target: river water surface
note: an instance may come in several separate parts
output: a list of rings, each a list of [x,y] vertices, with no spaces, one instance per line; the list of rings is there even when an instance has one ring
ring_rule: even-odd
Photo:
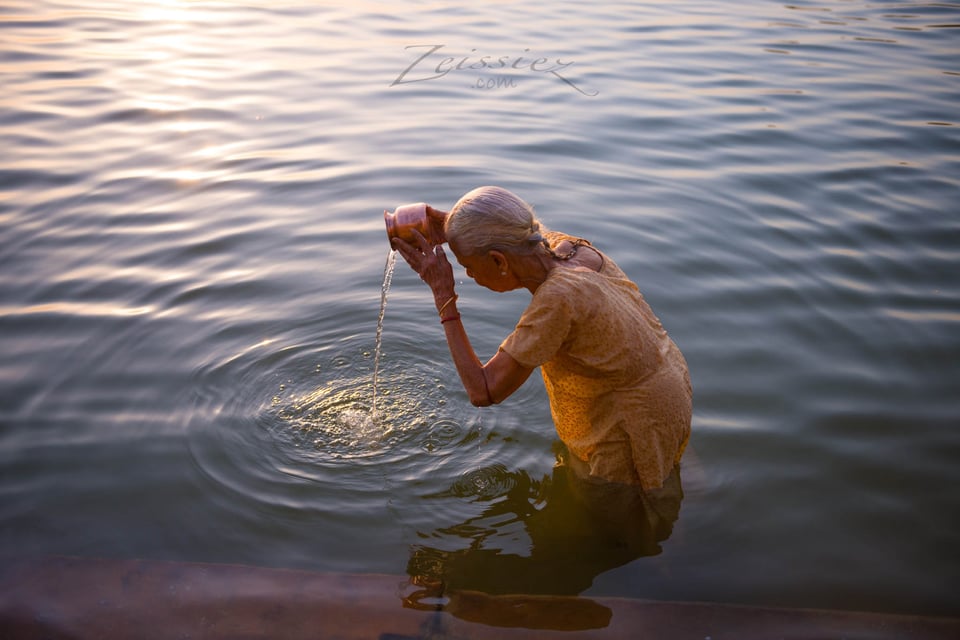
[[[387,251],[381,211],[416,200],[447,208],[476,185],[501,184],[533,203],[547,226],[589,238],[634,278],[688,360],[695,390],[693,437],[682,475],[685,495],[678,521],[658,554],[587,569],[578,594],[960,615],[960,496],[960,5],[956,2],[550,2],[445,4],[428,2],[70,2],[7,0],[0,8],[0,549],[3,558],[52,554],[213,562],[398,575],[471,547],[523,564],[532,549],[524,508],[539,509],[551,474],[555,436],[538,374],[502,406],[480,410],[470,406],[453,369],[428,289],[398,260],[384,316],[376,414],[372,410],[375,339]],[[478,354],[490,357],[527,303],[528,293],[492,294],[458,273],[461,312]]]

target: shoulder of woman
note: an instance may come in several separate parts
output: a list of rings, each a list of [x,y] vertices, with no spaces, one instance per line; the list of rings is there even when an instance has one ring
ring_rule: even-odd
[[[551,271],[549,276],[537,290],[536,295],[542,301],[549,300],[553,303],[578,306],[582,304],[591,305],[591,292],[596,291],[598,287],[605,287],[604,276],[592,270],[582,267],[575,267],[557,266]]]

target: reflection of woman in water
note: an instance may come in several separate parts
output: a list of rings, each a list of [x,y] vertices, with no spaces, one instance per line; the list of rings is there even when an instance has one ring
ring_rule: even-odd
[[[577,595],[592,585],[595,576],[641,557],[659,554],[661,543],[669,537],[680,509],[682,493],[678,471],[674,469],[660,490],[645,493],[636,486],[592,481],[576,477],[566,465],[557,465],[551,477],[537,483],[522,471],[511,473],[499,466],[477,470],[483,479],[502,488],[498,495],[472,496],[472,473],[445,493],[429,497],[472,498],[486,505],[482,512],[469,520],[424,535],[424,543],[414,546],[407,568],[413,582],[423,589],[413,597],[413,604],[427,597],[449,596],[463,591],[502,594]],[[505,541],[515,540],[521,524],[529,538],[529,554],[522,555],[503,549]]]
[[[638,487],[642,493],[659,492],[681,458],[690,434],[692,392],[686,362],[633,282],[611,259],[585,240],[546,230],[537,220],[531,207],[512,193],[499,187],[480,187],[462,197],[449,214],[429,208],[431,239],[416,233],[414,244],[396,238],[392,244],[431,288],[455,366],[473,405],[486,406],[504,401],[525,382],[536,367],[541,367],[556,430],[569,452],[567,463],[582,480]],[[453,271],[440,244],[445,241],[468,275],[480,285],[500,293],[526,287],[533,299],[495,355],[485,364],[478,359],[465,332],[457,307]]]

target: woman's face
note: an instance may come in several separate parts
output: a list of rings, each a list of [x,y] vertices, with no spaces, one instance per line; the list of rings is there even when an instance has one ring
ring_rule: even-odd
[[[459,249],[455,240],[448,239],[448,245],[455,256],[459,264],[465,269],[467,276],[471,278],[479,285],[494,291],[501,292],[512,290],[514,287],[508,285],[509,278],[501,274],[502,269],[498,266],[491,253],[476,255],[464,255]]]

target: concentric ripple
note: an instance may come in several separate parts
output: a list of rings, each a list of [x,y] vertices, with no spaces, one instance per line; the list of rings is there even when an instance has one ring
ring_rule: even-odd
[[[459,422],[449,419],[442,419],[431,424],[426,435],[422,440],[420,445],[423,450],[432,453],[438,452],[448,448],[453,444],[463,439],[465,432],[464,428]]]
[[[448,390],[436,379],[436,364],[417,357],[406,358],[402,365],[384,361],[381,366],[377,412],[373,411],[372,354],[362,346],[341,344],[338,353],[302,346],[274,349],[262,344],[198,372],[197,401],[189,424],[190,451],[202,473],[227,489],[266,501],[284,500],[292,483],[348,486],[361,493],[381,490],[390,477],[427,453],[455,448],[467,431],[456,418],[441,413],[457,409],[448,405]]]
[[[446,497],[471,498],[478,500],[489,500],[504,496],[518,485],[518,475],[510,472],[503,464],[493,464],[465,472],[455,481],[447,491],[430,497]]]

